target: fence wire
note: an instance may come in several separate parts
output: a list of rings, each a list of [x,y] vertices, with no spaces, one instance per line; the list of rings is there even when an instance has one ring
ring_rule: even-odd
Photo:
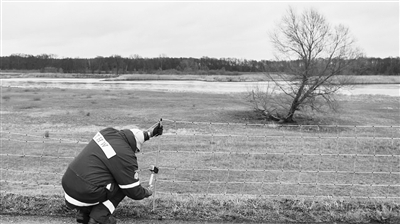
[[[174,121],[164,119],[164,135],[146,142],[142,151],[138,154],[139,170],[143,184],[150,175],[148,168],[152,165],[157,165],[160,170],[156,180],[156,189],[157,197],[183,195],[218,196],[275,197],[377,199],[400,200],[400,126],[354,126],[332,125],[286,125],[235,123],[219,123]],[[0,184],[2,193],[14,193],[26,195],[47,194],[51,195],[62,194],[61,178],[68,165],[90,139],[82,140],[78,137],[65,138],[58,136],[34,133],[20,133],[1,131],[1,175]]]

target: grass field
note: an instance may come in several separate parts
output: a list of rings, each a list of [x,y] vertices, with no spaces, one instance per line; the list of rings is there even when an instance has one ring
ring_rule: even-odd
[[[148,178],[147,167],[155,162],[164,169],[158,180],[158,191],[167,192],[156,197],[157,211],[152,213],[150,199],[139,202],[125,201],[117,211],[117,216],[150,219],[163,219],[265,222],[269,221],[340,222],[367,222],[372,220],[395,223],[400,220],[400,204],[398,200],[368,200],[376,196],[398,197],[398,187],[387,187],[400,184],[399,140],[392,140],[400,136],[399,128],[383,128],[375,126],[400,126],[400,105],[398,97],[364,95],[338,97],[341,104],[338,113],[316,114],[312,118],[302,113],[296,117],[300,125],[323,125],[313,126],[280,127],[264,121],[252,111],[244,96],[239,94],[221,95],[190,93],[122,91],[68,89],[29,89],[5,87],[1,91],[2,155],[1,160],[2,178],[21,183],[17,185],[2,182],[1,211],[7,214],[28,214],[43,215],[43,210],[51,211],[56,215],[71,215],[70,211],[63,210],[59,180],[68,163],[85,146],[76,141],[87,142],[99,129],[110,126],[122,129],[136,127],[145,129],[160,118],[164,118],[165,135],[146,143],[144,150],[138,157],[143,179]],[[29,134],[28,136],[11,134],[6,132]],[[384,187],[370,187],[384,183]],[[49,185],[45,189],[38,185]],[[334,125],[348,125],[339,128]],[[297,198],[296,195],[310,196]],[[43,137],[47,131],[49,138]],[[366,197],[365,201],[356,197]],[[204,192],[211,194],[203,197]]]

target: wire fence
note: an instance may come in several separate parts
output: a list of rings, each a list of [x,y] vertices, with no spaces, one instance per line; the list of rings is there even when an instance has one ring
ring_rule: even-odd
[[[152,165],[158,166],[160,171],[156,179],[156,197],[184,195],[213,196],[325,198],[371,199],[400,200],[400,126],[289,125],[236,123],[217,123],[174,121],[164,119],[164,135],[147,141],[138,155],[140,178],[144,184],[150,175],[148,168]],[[90,138],[84,140],[71,134],[67,137],[61,134],[47,133],[20,133],[1,131],[1,175],[0,184],[2,193],[13,193],[27,195],[62,195],[61,178],[67,166],[88,142]]]

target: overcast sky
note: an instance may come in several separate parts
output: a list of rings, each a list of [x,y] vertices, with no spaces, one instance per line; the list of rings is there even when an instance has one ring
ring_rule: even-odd
[[[268,35],[287,12],[290,5],[299,13],[305,9],[313,8],[325,16],[328,22],[333,25],[342,24],[348,27],[357,41],[357,45],[362,48],[368,57],[399,57],[399,1],[351,2],[314,1],[310,2],[292,1],[175,1],[60,1],[55,0],[39,1],[27,0],[29,1],[1,0],[1,56],[7,56],[14,53],[34,54],[54,54],[60,57],[73,57],[90,58],[98,56],[110,56],[115,54],[127,57],[135,54],[144,57],[157,57],[162,54],[171,57],[200,57],[252,59],[257,60],[265,59],[269,60],[273,59],[273,49]]]

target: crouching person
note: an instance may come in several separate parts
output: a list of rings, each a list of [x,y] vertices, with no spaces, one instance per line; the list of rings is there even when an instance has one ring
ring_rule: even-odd
[[[76,218],[78,223],[91,224],[99,223],[102,224],[113,224],[117,221],[112,215],[115,209],[125,196],[135,200],[140,200],[148,197],[152,195],[152,189],[141,186],[137,172],[138,168],[137,158],[135,154],[140,151],[142,144],[146,141],[155,136],[162,135],[163,129],[160,121],[146,131],[135,129],[117,130],[113,128],[106,128],[97,133],[84,149],[80,153],[69,165],[62,179],[62,184],[65,194],[65,202],[68,207],[72,209],[77,209],[77,213]]]

